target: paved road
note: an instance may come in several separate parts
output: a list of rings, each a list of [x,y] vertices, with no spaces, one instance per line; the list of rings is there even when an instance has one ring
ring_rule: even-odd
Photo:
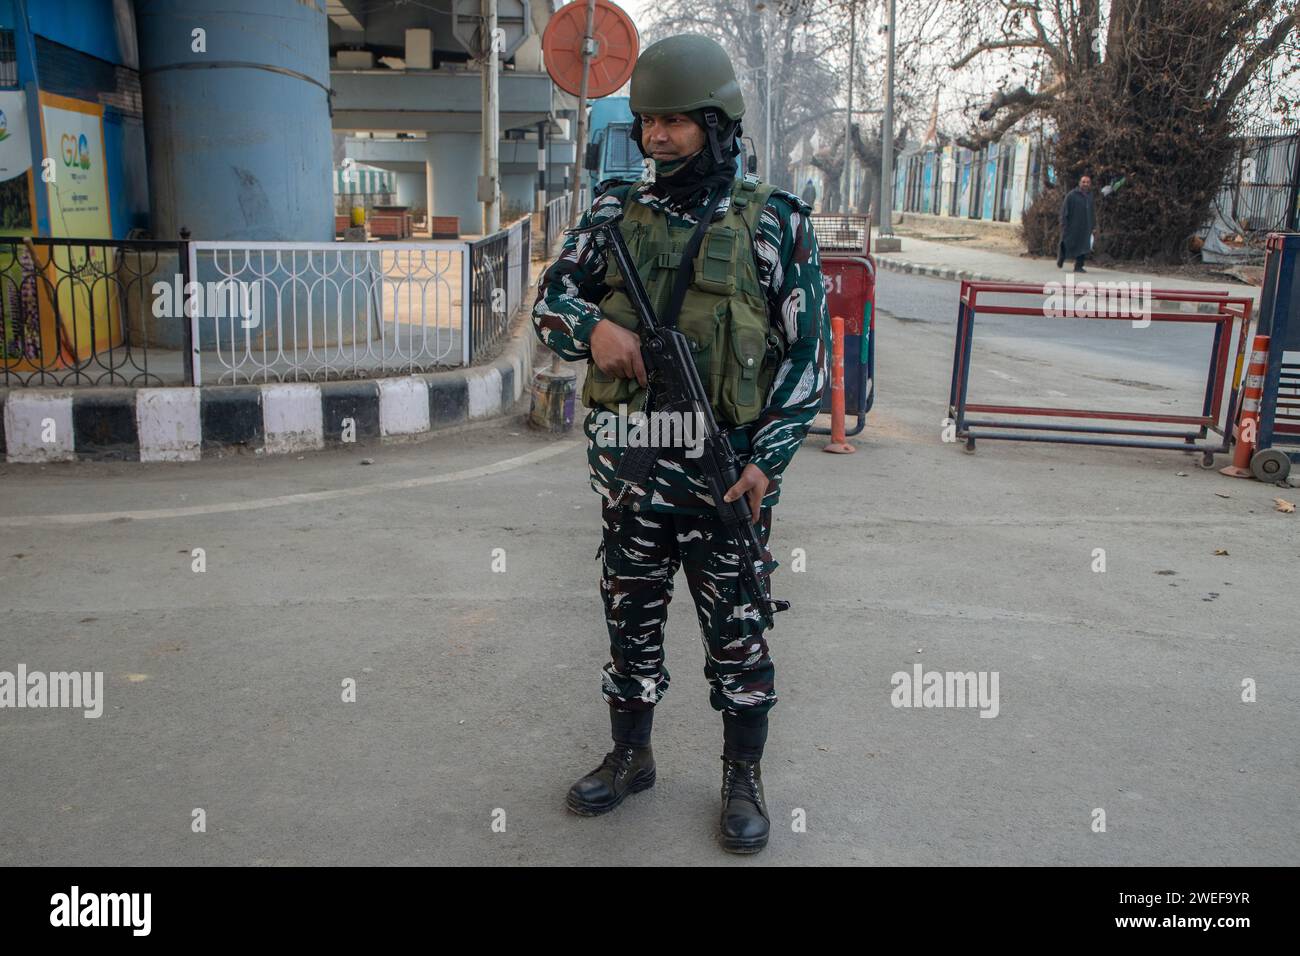
[[[680,582],[667,643],[674,684],[656,719],[659,784],[605,818],[579,819],[563,810],[563,791],[607,749],[598,675],[607,644],[595,583],[599,517],[580,446],[535,436],[512,421],[426,442],[263,460],[244,457],[186,465],[0,466],[0,573],[5,583],[1,669],[104,671],[106,703],[98,720],[67,710],[0,710],[0,864],[667,863],[690,864],[1300,864],[1294,825],[1300,814],[1300,676],[1287,582],[1300,556],[1295,516],[1275,512],[1271,499],[1292,493],[1199,470],[1181,453],[982,443],[974,456],[940,440],[951,347],[948,319],[925,313],[922,321],[878,320],[880,398],[854,457],[822,455],[814,438],[792,464],[774,532],[777,594],[795,602],[771,636],[779,695],[764,772],[776,827],[770,848],[754,860],[729,859],[714,845],[721,723],[708,707],[698,635]],[[990,349],[982,359],[1021,391],[1056,389],[1090,402],[1122,390],[1086,351],[1066,350],[1050,363],[1027,350]],[[892,675],[923,670],[998,673],[998,716],[984,720],[974,708],[894,708]],[[1241,702],[1245,679],[1257,682],[1257,702]],[[206,572],[193,572],[193,548],[205,548]],[[792,571],[794,548],[807,552],[807,571]],[[356,680],[356,702],[341,700],[344,680]],[[206,812],[206,833],[191,832],[197,808]],[[1106,833],[1092,832],[1096,809],[1105,810]],[[1096,549],[1105,549],[1106,572],[1093,572]],[[882,305],[900,287],[882,282]]]

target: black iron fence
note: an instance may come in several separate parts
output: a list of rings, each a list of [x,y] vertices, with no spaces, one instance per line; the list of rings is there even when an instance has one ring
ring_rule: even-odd
[[[1293,127],[1253,127],[1237,138],[1235,152],[1227,170],[1223,187],[1217,200],[1219,208],[1229,216],[1230,220],[1248,234],[1261,235],[1270,232],[1298,229],[1297,215],[1300,209],[1300,130]]]
[[[223,381],[233,367],[266,375],[267,381],[306,370],[327,379],[341,362],[351,370],[407,368],[409,353],[438,364],[471,364],[501,340],[530,286],[531,217],[526,217],[495,234],[473,242],[386,245],[364,260],[374,266],[358,273],[357,253],[347,244],[248,244],[163,241],[0,236],[0,387],[149,386],[194,385],[205,362],[204,380]],[[224,292],[248,286],[259,314],[219,341],[212,330],[233,324],[236,311],[223,311]],[[344,348],[325,333],[337,325],[350,334]],[[458,257],[468,256],[468,289],[463,288]],[[203,354],[195,349],[198,328],[202,329]],[[326,331],[306,327],[313,320]],[[358,288],[366,293],[356,305]]]
[[[544,217],[545,247],[544,252],[548,258],[556,252],[556,246],[568,224],[572,206],[573,196],[572,192],[566,192],[546,202]]]
[[[174,385],[182,375],[186,384],[193,383],[188,362],[174,371],[150,367],[151,352],[189,353],[189,322],[185,319],[183,296],[159,297],[153,293],[156,282],[179,293],[189,281],[186,243],[176,241],[88,239],[0,236],[0,386],[163,386],[162,371]],[[171,326],[159,321],[158,308],[178,309]],[[163,328],[174,330],[173,341],[158,341]]]
[[[492,235],[470,243],[470,314],[468,360],[471,365],[483,351],[493,346],[504,334],[530,283],[531,217],[525,217],[512,225]]]

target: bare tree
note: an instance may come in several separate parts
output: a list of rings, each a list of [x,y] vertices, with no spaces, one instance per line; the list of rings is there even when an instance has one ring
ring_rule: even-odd
[[[857,19],[853,74],[854,133],[851,142],[857,160],[865,165],[867,187],[859,198],[859,212],[877,201],[881,135],[879,117],[884,96],[884,0],[663,0],[657,3],[643,32],[643,44],[677,33],[700,33],[718,40],[731,54],[746,96],[745,134],[754,141],[760,156],[765,154],[766,70],[771,69],[773,168],[769,177],[778,185],[796,192],[787,158],[817,132],[821,147],[811,161],[826,177],[823,207],[842,208],[839,194],[843,164],[850,47],[850,14]],[[925,127],[936,87],[952,85],[949,64],[962,41],[957,20],[950,14],[961,0],[897,0],[895,92],[896,152],[902,148],[907,130]],[[944,111],[941,125],[954,125],[963,119],[959,107],[953,107],[951,118]]]
[[[1231,153],[1232,135],[1247,113],[1277,96],[1279,108],[1291,107],[1282,80],[1297,70],[1297,2],[1288,0],[960,0],[962,31],[974,39],[949,65],[959,71],[984,58],[999,57],[1010,63],[1027,56],[1035,65],[1029,83],[1003,84],[981,109],[972,129],[957,142],[974,150],[996,140],[1030,116],[1042,116],[1056,127],[1055,168],[1068,184],[1085,171],[1104,182],[1125,176],[1127,185],[1099,208],[1103,250],[1119,258],[1182,259],[1189,236],[1205,222]],[[1060,191],[1048,191],[1038,202],[1059,205]]]
[[[789,189],[793,187],[787,161],[790,150],[835,112],[832,96],[837,86],[833,53],[839,41],[834,26],[826,15],[829,4],[804,0],[797,4],[758,0],[667,0],[657,5],[649,26],[644,31],[643,44],[677,33],[698,33],[716,39],[731,55],[745,96],[746,112],[743,124],[745,134],[755,142],[759,156],[766,155],[767,71],[771,72],[773,169],[769,176],[776,185]]]

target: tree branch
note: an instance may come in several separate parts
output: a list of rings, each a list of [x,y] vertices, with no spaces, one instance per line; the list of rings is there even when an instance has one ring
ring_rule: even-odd
[[[972,136],[957,136],[954,141],[957,145],[977,152],[989,143],[999,141],[1009,129],[1035,109],[1035,105],[1023,105],[1008,112],[995,126],[988,130],[979,132]]]
[[[1047,52],[1049,58],[1057,70],[1058,74],[1065,74],[1068,70],[1068,60],[1060,48],[1049,40],[1045,29],[1042,23],[1037,5],[1033,6],[1031,13],[1031,20],[1043,49]]]
[[[1277,0],[1259,0],[1250,9],[1246,11],[1229,26],[1227,31],[1229,35],[1247,32],[1256,25],[1262,23],[1271,12]]]
[[[1297,14],[1293,12],[1280,20],[1274,27],[1267,38],[1257,45],[1224,88],[1211,114],[1214,120],[1221,121],[1232,107],[1236,99],[1249,82],[1257,69],[1273,55],[1297,26]]]
[[[999,92],[979,115],[981,121],[988,121],[1004,109],[1011,108],[991,129],[976,132],[972,135],[957,138],[955,142],[969,149],[978,150],[988,143],[998,141],[1009,129],[1026,116],[1053,100],[1065,87],[1064,77],[1059,77],[1036,93],[1030,93],[1023,85],[1010,93]]]
[[[979,117],[980,122],[986,122],[992,119],[999,111],[1010,106],[1023,105],[1033,105],[1042,99],[1042,95],[1029,92],[1023,85],[1009,92],[999,90],[992,98],[988,106],[980,112]]]
[[[1050,45],[1045,45],[1041,40],[1025,38],[1017,38],[993,41],[983,41],[950,65],[950,69],[957,70],[962,68],[982,53],[1000,49],[1023,48],[1041,48],[1045,49]]]

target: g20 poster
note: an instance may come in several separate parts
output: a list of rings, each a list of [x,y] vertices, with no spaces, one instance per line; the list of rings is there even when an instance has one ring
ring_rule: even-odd
[[[46,281],[38,281],[42,362],[48,367],[56,361],[74,362],[122,343],[118,284],[114,281],[116,253],[112,249],[92,245],[88,247],[37,246],[35,265]],[[42,164],[51,171],[41,176],[47,193],[51,236],[90,239],[112,237],[103,128],[103,107],[97,104],[42,92],[40,96],[43,146],[42,155],[53,163]]]

